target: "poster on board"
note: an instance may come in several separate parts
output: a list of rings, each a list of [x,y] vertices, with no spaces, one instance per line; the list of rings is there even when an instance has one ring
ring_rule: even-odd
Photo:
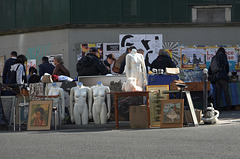
[[[29,74],[29,68],[32,67],[36,68],[36,59],[28,59],[27,62],[27,66],[26,73]]]
[[[158,56],[158,52],[161,48],[162,50],[162,34],[120,34],[119,36],[120,54],[126,52],[126,49],[132,46],[134,46],[138,49],[143,49],[144,51],[144,55],[145,57],[148,52],[149,58],[149,62],[152,63],[152,61]]]
[[[3,74],[4,65],[5,61],[5,56],[0,56],[0,76],[4,75]]]
[[[223,48],[225,49],[228,60],[229,66],[229,71],[235,70],[235,65],[238,66],[238,54],[236,52],[236,48],[234,47],[227,47]],[[206,49],[206,68],[209,68],[210,63],[212,58],[216,53],[219,47],[210,47]]]
[[[103,43],[103,58],[105,59],[107,55],[112,54],[114,55],[116,59],[118,59],[120,55],[119,47],[119,43]]]
[[[103,59],[103,43],[83,43],[79,45],[81,46],[80,47],[81,51],[80,56],[77,57],[79,61],[82,57],[83,57],[87,55],[89,53],[89,49],[92,47],[96,47],[98,50],[97,54],[98,58]]]

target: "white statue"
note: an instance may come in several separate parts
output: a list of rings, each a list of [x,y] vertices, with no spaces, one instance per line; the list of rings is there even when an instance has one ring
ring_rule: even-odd
[[[60,111],[61,120],[63,120],[65,116],[65,101],[64,90],[58,86],[57,85],[56,83],[53,83],[52,86],[49,91],[48,95],[51,96],[55,96],[59,95],[59,97],[55,98],[53,98],[53,107],[57,107],[57,110]]]
[[[127,54],[126,57],[126,63],[125,70],[127,79],[131,78],[135,78],[136,80],[136,86],[138,86],[142,89],[140,90],[141,92],[146,84],[147,86],[147,76],[145,64],[143,55],[138,53],[136,49],[132,49],[132,52]],[[138,90],[138,88],[133,88],[136,90]],[[135,90],[130,90],[133,91]]]
[[[122,87],[122,91],[142,91],[142,87],[136,85],[136,78],[129,77],[131,78],[128,78],[126,82],[123,83]]]
[[[76,125],[85,124],[83,125],[88,124],[88,107],[87,103],[90,103],[91,103],[92,99],[91,93],[90,92],[90,88],[88,87],[82,86],[84,85],[80,82],[78,82],[76,87],[72,87],[71,89],[70,96],[70,111],[71,121],[74,122],[74,120]],[[74,105],[74,109],[73,107]],[[87,101],[88,99],[88,102]]]
[[[89,105],[89,117],[92,118],[93,116],[94,123],[97,124],[106,124],[108,119],[110,118],[111,104],[110,94],[106,94],[111,92],[108,86],[103,86],[101,82],[98,82],[96,86],[92,86],[90,89],[92,94],[93,99],[93,103]],[[107,105],[106,102],[106,98],[107,100]]]

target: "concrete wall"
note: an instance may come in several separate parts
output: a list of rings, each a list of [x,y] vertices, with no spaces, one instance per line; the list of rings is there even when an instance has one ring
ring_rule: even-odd
[[[102,42],[119,42],[119,34],[163,34],[163,42],[178,42],[182,45],[192,45],[196,44],[201,45],[210,45],[221,44],[236,45],[240,44],[239,40],[240,34],[240,27],[215,27],[207,26],[209,27],[199,26],[195,27],[193,26],[171,27],[166,27],[138,28],[79,28],[47,31],[19,34],[0,36],[0,55],[5,55],[8,59],[10,56],[10,52],[15,49],[19,54],[23,53],[29,58],[36,58],[39,66],[41,60],[41,56],[58,54],[60,53],[64,55],[64,60],[65,66],[70,70],[71,77],[75,77],[77,75],[76,68],[77,58],[76,58],[79,53],[79,43]]]

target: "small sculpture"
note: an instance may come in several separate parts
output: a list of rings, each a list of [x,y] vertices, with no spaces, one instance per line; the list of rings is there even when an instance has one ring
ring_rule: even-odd
[[[219,111],[214,109],[213,106],[212,102],[209,107],[206,108],[204,116],[203,115],[202,119],[205,125],[206,124],[216,124],[218,123]]]

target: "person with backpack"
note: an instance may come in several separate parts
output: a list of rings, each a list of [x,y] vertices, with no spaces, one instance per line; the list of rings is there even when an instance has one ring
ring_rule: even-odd
[[[22,84],[26,83],[26,70],[24,64],[27,60],[27,59],[24,55],[20,55],[18,56],[17,57],[16,64],[12,65],[10,70],[11,72],[11,76],[9,80],[9,83],[7,84]]]
[[[229,97],[228,88],[228,82],[229,78],[228,76],[229,70],[229,66],[225,49],[222,47],[221,47],[217,50],[216,55],[214,55],[210,63],[209,69],[208,72],[209,78],[212,84],[214,84],[216,88],[215,98],[216,98],[215,108],[218,109],[220,108],[220,100],[222,96],[222,89],[223,89],[226,102],[227,106],[231,106],[230,95]]]
[[[16,63],[17,56],[17,52],[16,51],[12,51],[11,53],[11,57],[8,59],[6,61],[4,65],[3,74],[3,78],[2,80],[3,84],[8,84],[9,82],[9,81],[11,74],[10,70],[12,65]]]
[[[97,57],[96,53],[98,52],[97,49],[98,48],[92,47],[88,50],[91,51],[85,56],[80,59],[77,64],[76,69],[78,73],[78,76],[85,76],[102,75],[106,75],[108,72],[107,68],[101,60]]]

